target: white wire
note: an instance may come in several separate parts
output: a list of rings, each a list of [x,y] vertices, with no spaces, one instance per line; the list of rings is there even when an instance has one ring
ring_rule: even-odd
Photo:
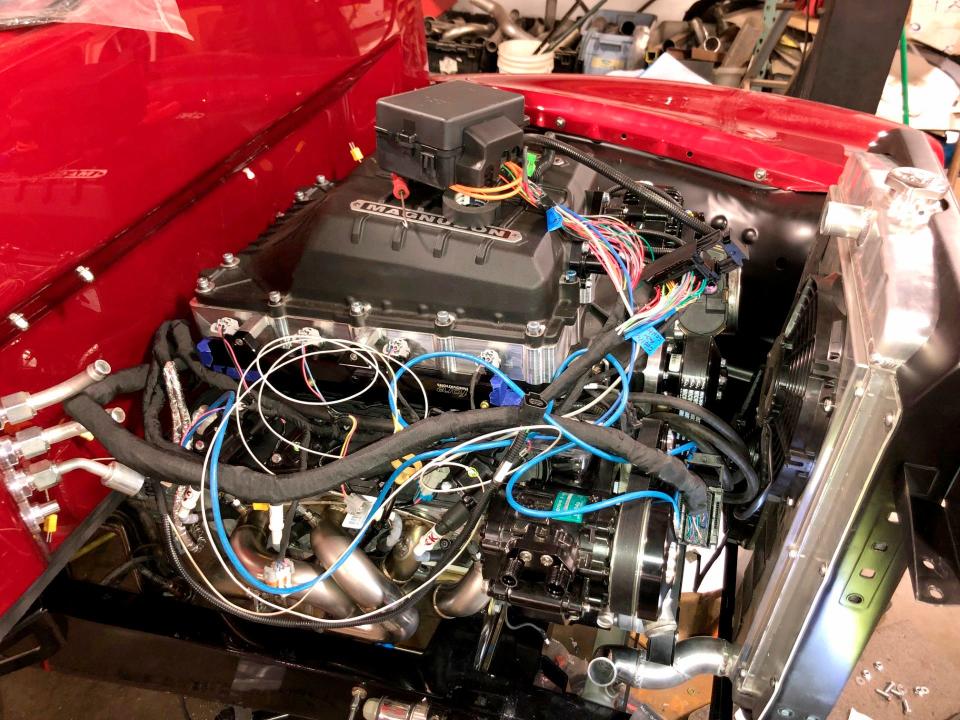
[[[246,594],[257,601],[280,612],[263,613],[238,606],[230,600],[218,594],[221,600],[245,614],[259,616],[274,616],[287,614],[310,621],[322,627],[338,621],[327,621],[293,610],[295,606],[287,607],[278,605],[260,596],[235,576],[233,570],[224,559],[220,553],[210,528],[205,507],[205,480],[213,443],[207,451],[202,470],[200,493],[200,513],[205,532],[210,539],[209,546],[229,579]],[[403,601],[406,596],[401,596],[397,600],[361,615],[348,618],[359,623],[384,611],[391,609]],[[463,547],[429,582],[434,583],[459,557],[467,548],[465,543]],[[390,502],[404,489],[405,485],[398,485],[385,500],[384,505]],[[372,513],[358,532],[365,533],[376,517]],[[208,578],[200,571],[202,577],[209,587],[213,587]],[[479,526],[479,521],[471,531],[471,536]],[[334,577],[329,577],[322,582],[332,582]],[[304,598],[309,594],[309,590],[304,592]],[[227,421],[227,416],[221,423]],[[346,550],[341,556],[347,554]]]
[[[619,386],[620,382],[619,374],[614,382],[610,383],[607,388],[588,403],[574,411],[565,414],[561,417],[568,418],[572,418],[590,409],[603,400],[605,396]]]
[[[380,352],[356,342],[325,338],[324,341],[332,342],[344,350],[355,351],[367,361],[369,366],[376,374],[370,384],[361,391],[349,397],[326,403],[311,403],[294,399],[280,393],[265,379],[271,374],[290,364],[300,362],[304,356],[300,352],[305,344],[313,344],[313,340],[297,335],[291,335],[274,339],[266,344],[244,371],[243,378],[256,366],[261,377],[241,392],[242,383],[238,383],[235,413],[237,421],[237,432],[244,447],[248,454],[261,469],[270,474],[275,474],[272,470],[262,463],[250,447],[244,434],[240,422],[240,413],[244,399],[260,384],[257,400],[257,410],[263,424],[271,434],[287,445],[314,455],[331,459],[340,459],[340,455],[305,448],[278,433],[267,421],[262,408],[262,393],[264,384],[268,386],[281,397],[305,404],[317,405],[322,404],[331,405],[352,399],[370,390],[378,379],[382,379],[390,392],[390,384],[374,359],[365,355],[376,356],[385,361],[388,372],[393,376],[390,362],[402,366],[401,362]],[[293,341],[301,344],[281,355],[265,373],[259,363],[260,359],[278,345],[287,345]],[[409,371],[419,386],[424,402],[424,417],[429,412],[429,398],[423,382],[415,372]],[[336,352],[331,350],[318,350],[305,355],[309,357]],[[284,360],[289,354],[298,353],[295,357]]]

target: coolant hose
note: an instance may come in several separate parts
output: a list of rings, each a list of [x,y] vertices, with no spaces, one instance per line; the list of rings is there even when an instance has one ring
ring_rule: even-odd
[[[741,492],[725,494],[724,502],[735,504],[752,501],[759,491],[759,479],[756,471],[753,467],[745,449],[739,446],[735,446],[719,433],[692,420],[672,413],[657,412],[646,416],[652,419],[662,421],[671,426],[684,435],[695,441],[702,438],[734,463],[741,472],[746,488]]]
[[[592,169],[659,208],[680,222],[692,228],[702,235],[707,235],[715,231],[712,227],[688,213],[685,209],[661,194],[655,189],[636,181],[618,169],[595,157],[587,154],[562,141],[539,134],[524,134],[524,143],[550,148]]]
[[[738,447],[745,448],[745,443],[732,427],[720,417],[695,402],[679,397],[647,392],[629,392],[629,400],[632,402],[666,406],[679,412],[684,412],[699,418],[707,425]]]

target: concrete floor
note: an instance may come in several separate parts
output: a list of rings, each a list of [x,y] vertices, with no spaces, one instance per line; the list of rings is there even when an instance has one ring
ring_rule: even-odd
[[[936,607],[915,602],[907,579],[896,592],[891,606],[864,652],[856,671],[869,668],[873,679],[861,685],[851,678],[838,705],[827,720],[847,720],[853,708],[875,720],[884,720],[904,717],[899,703],[887,702],[874,691],[890,680],[903,684],[910,692],[911,720],[948,720],[960,711],[960,608]],[[166,720],[185,717],[179,696],[106,683],[28,668],[0,679],[0,719],[5,720],[103,720],[117,718],[136,718],[142,720]],[[191,720],[213,720],[221,705],[193,698],[187,700]],[[931,694],[924,697],[913,696],[912,689],[919,684],[928,687]],[[875,661],[883,662],[884,670],[878,673],[872,666]]]

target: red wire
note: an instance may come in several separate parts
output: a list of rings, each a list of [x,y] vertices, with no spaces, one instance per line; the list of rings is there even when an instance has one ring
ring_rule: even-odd
[[[310,379],[307,366],[307,362],[306,347],[304,347],[302,355],[301,368],[304,381],[311,393],[321,401],[326,402],[323,396],[314,386]]]
[[[246,380],[244,372],[230,343],[224,335],[222,328],[219,331],[220,338],[222,339],[238,373],[242,384],[245,390],[249,391],[249,387]]]

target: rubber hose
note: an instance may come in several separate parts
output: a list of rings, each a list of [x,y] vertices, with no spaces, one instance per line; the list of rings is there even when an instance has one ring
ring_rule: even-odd
[[[524,134],[525,143],[551,148],[592,169],[641,197],[662,210],[680,222],[692,228],[702,235],[707,235],[715,231],[711,226],[687,213],[683,208],[654,189],[636,181],[616,168],[562,141],[537,134]]]
[[[684,412],[699,418],[707,425],[719,433],[730,442],[738,447],[745,449],[746,445],[742,439],[730,425],[717,415],[697,403],[678,397],[645,392],[630,392],[629,397],[630,402],[646,403],[665,406],[680,412]]]
[[[759,478],[748,457],[745,449],[734,446],[723,436],[709,428],[690,419],[666,412],[656,412],[646,416],[652,419],[660,420],[675,428],[695,441],[698,434],[736,465],[742,474],[747,487],[742,492],[725,494],[724,502],[732,504],[744,503],[753,500],[759,490]]]

